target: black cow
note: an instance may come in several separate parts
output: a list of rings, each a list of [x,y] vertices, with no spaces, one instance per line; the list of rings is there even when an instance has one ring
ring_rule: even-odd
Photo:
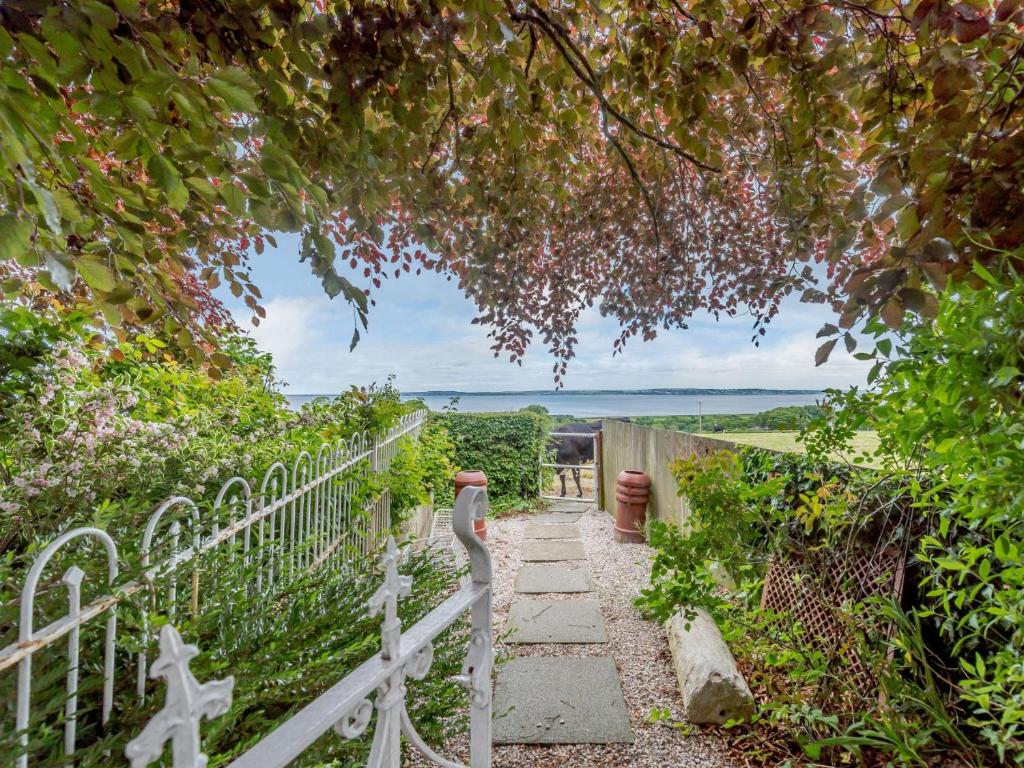
[[[594,460],[594,437],[588,436],[601,431],[602,421],[587,423],[571,423],[558,426],[552,433],[548,446],[555,451],[555,463],[562,465],[574,465],[571,471],[578,490],[578,497],[582,497],[581,476],[580,469],[576,468],[586,462]],[[566,481],[565,476],[566,468],[559,468],[557,472],[561,482],[561,497],[566,497]],[[570,433],[563,437],[557,437],[563,433]]]

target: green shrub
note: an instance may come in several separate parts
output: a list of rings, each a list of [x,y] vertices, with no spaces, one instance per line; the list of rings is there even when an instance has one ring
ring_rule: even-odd
[[[540,456],[546,445],[547,421],[543,415],[533,411],[522,412],[485,414],[452,412],[432,415],[432,418],[446,427],[455,446],[455,463],[459,469],[480,469],[487,475],[489,495],[496,500],[512,498],[532,498],[538,495],[538,476]]]
[[[878,554],[894,544],[906,546],[919,532],[911,523],[913,506],[902,485],[871,471],[826,462],[814,456],[745,449],[738,453],[723,451],[677,459],[671,467],[692,512],[683,529],[660,522],[651,523],[650,543],[656,549],[651,585],[643,591],[638,604],[655,617],[663,620],[678,611],[705,608],[714,616],[738,659],[761,706],[739,737],[745,750],[756,755],[762,743],[773,743],[776,755],[789,751],[790,764],[852,764],[867,742],[860,742],[884,715],[877,699],[866,693],[855,663],[863,662],[869,669],[883,670],[888,662],[887,630],[892,606],[864,593],[848,567],[866,554]],[[795,617],[760,610],[761,595],[770,562],[782,557],[809,602],[832,606],[839,636],[803,624]],[[877,737],[872,746],[887,754],[915,748],[911,743],[924,724],[890,733],[888,743]],[[836,590],[842,590],[844,601],[836,605]]]
[[[303,449],[315,456],[322,443],[347,439],[356,433],[381,434],[408,410],[393,386],[355,388],[335,398],[318,398],[294,413],[274,384],[272,363],[244,337],[224,342],[236,365],[218,381],[196,367],[153,357],[142,344],[120,346],[119,359],[103,357],[82,344],[65,337],[37,358],[30,383],[5,412],[0,437],[0,553],[21,553],[71,527],[96,523],[121,540],[123,532],[140,530],[157,504],[171,495],[185,495],[208,509],[223,481],[238,474],[257,489],[266,469],[278,459],[288,466]],[[438,457],[435,450],[429,457],[430,470],[436,478]],[[413,503],[407,491],[400,492],[399,506]],[[145,342],[160,350],[157,339]]]
[[[946,679],[950,715],[970,731],[972,741],[1000,761],[1024,766],[1024,483],[1024,284],[1010,267],[1013,283],[1000,283],[984,268],[976,268],[976,288],[961,287],[942,296],[935,323],[904,328],[904,344],[896,348],[883,337],[875,354],[879,376],[867,392],[850,392],[840,400],[846,406],[833,421],[833,429],[855,429],[868,418],[875,420],[882,442],[881,449],[902,459],[903,480],[918,499],[919,515],[930,523],[916,554],[921,602],[906,623],[920,627],[941,652],[914,658],[907,673]],[[936,655],[944,666],[933,670],[922,669]],[[920,478],[935,478],[936,488],[923,487]]]
[[[455,447],[444,424],[429,419],[422,429],[418,440],[405,440],[401,444],[389,470],[388,485],[391,492],[392,522],[397,525],[404,520],[407,512],[419,505],[427,503],[433,495],[436,506],[451,506],[452,482],[455,472]]]
[[[693,512],[688,531],[655,525],[652,540],[657,549],[653,581],[640,602],[660,617],[686,605],[707,607],[715,613],[762,701],[749,743],[753,753],[765,742],[792,748],[792,759],[831,764],[962,765],[1024,765],[1024,496],[1020,479],[1024,474],[1024,283],[1003,284],[978,267],[976,285],[943,294],[934,323],[907,324],[899,336],[878,324],[876,350],[861,356],[877,361],[866,388],[830,393],[829,409],[805,434],[806,458],[748,450],[740,458],[702,457],[679,462],[675,472]],[[836,608],[836,615],[852,629],[845,644],[824,653],[803,626],[762,614],[757,608],[768,561],[781,555],[796,563],[808,590],[819,586],[803,563],[832,562],[850,552],[877,552],[891,543],[903,547],[908,557],[902,604],[876,597],[853,599]],[[862,470],[821,461],[836,452],[849,456],[852,436],[867,425],[877,428],[881,443],[874,456],[885,470]],[[858,695],[847,660],[855,655],[879,672],[883,701]],[[721,562],[737,580],[736,590],[726,595],[717,588],[711,562]],[[774,493],[762,493],[768,483],[781,483]]]

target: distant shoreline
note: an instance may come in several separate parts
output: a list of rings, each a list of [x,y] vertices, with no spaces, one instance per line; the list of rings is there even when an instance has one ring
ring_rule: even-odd
[[[636,396],[655,395],[661,396],[670,395],[692,396],[713,395],[809,395],[824,394],[824,389],[786,389],[740,388],[731,389],[717,388],[655,388],[653,389],[611,389],[589,390],[585,389],[474,391],[446,390],[402,391],[404,397],[422,396],[435,397],[468,396],[479,397],[537,396],[550,397],[571,396],[626,395]],[[308,393],[288,392],[289,397],[331,397],[336,396],[328,393]]]
[[[423,402],[431,410],[453,409],[463,412],[513,412],[534,406],[542,407],[552,414],[572,414],[578,417],[662,416],[671,415],[753,414],[779,407],[814,405],[825,398],[821,390],[778,390],[745,388],[741,389],[685,389],[611,390],[569,390],[556,393],[541,391],[500,393],[496,392],[479,393],[444,391],[402,393],[402,400]],[[315,399],[317,395],[300,395],[286,394],[294,408]]]

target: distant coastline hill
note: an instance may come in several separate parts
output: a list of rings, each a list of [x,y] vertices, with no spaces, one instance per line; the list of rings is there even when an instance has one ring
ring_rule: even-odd
[[[451,390],[410,391],[403,393],[407,396],[539,396],[551,397],[581,395],[589,396],[596,395],[681,395],[685,396],[714,395],[775,395],[820,394],[825,390],[817,389],[776,389],[754,388],[657,388],[653,389],[613,389],[591,390],[574,389],[552,390],[465,391]]]

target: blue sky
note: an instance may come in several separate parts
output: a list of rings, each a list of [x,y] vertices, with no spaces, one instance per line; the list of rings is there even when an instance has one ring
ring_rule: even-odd
[[[393,373],[401,391],[448,389],[471,391],[553,389],[552,358],[540,345],[529,349],[521,367],[493,357],[484,328],[470,324],[476,308],[453,283],[433,273],[387,280],[374,294],[377,303],[370,311],[369,329],[354,352],[347,351],[354,323],[351,308],[341,299],[329,300],[306,263],[298,262],[298,237],[280,234],[277,247],[252,258],[252,276],[262,292],[268,316],[257,329],[250,326],[250,312],[224,289],[218,292],[243,328],[249,328],[261,348],[274,354],[279,374],[292,394],[338,392],[353,384],[380,382]],[[574,389],[639,389],[657,387],[706,387],[821,388],[862,383],[870,366],[847,355],[840,344],[830,361],[819,369],[814,367],[815,332],[832,317],[828,308],[801,304],[796,300],[786,303],[758,349],[750,341],[752,319],[744,317],[717,322],[711,317],[696,317],[688,330],[664,332],[652,342],[630,341],[624,354],[612,357],[612,342],[617,336],[617,324],[592,310],[582,318],[576,359],[571,363],[565,385]]]

